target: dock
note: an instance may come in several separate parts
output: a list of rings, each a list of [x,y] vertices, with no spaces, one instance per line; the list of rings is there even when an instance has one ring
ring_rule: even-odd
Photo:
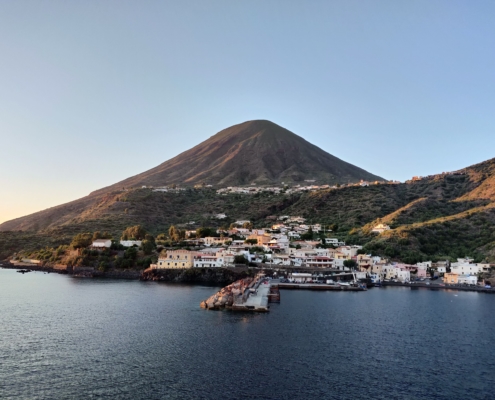
[[[268,312],[270,299],[278,292],[278,287],[276,291],[274,286],[272,287],[271,280],[263,277],[259,275],[252,286],[245,290],[243,294],[236,297],[232,306],[232,310],[237,311],[245,311]],[[280,301],[280,294],[278,293],[278,301]]]
[[[322,291],[366,291],[367,289],[362,286],[346,286],[326,284],[325,283],[321,284],[301,283],[278,283],[278,287],[281,289],[296,289]]]
[[[200,307],[209,310],[216,310],[227,309],[235,311],[262,312],[269,312],[269,303],[273,302],[280,303],[280,294],[278,284],[278,280],[272,280],[261,273],[253,278],[245,278],[235,282],[225,287],[209,298],[200,303]]]

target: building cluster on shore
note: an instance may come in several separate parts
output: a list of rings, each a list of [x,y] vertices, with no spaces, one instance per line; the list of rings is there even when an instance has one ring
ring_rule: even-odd
[[[370,182],[362,180],[357,183],[353,183],[333,185],[325,184],[322,185],[310,184],[316,181],[307,180],[303,185],[299,184],[294,186],[290,186],[282,184],[282,186],[259,186],[255,185],[247,186],[234,186],[218,189],[216,193],[221,195],[236,194],[255,194],[265,192],[269,192],[277,194],[282,193],[289,194],[307,191],[314,191],[334,189],[338,189],[348,187],[377,185],[382,184],[398,184],[401,182],[395,181],[376,181]]]
[[[454,284],[477,284],[479,274],[490,271],[490,264],[477,264],[470,258],[459,259],[452,264],[448,261],[434,263],[430,261],[408,264],[391,261],[385,258],[364,253],[361,245],[348,245],[337,238],[328,237],[332,234],[324,230],[321,224],[306,224],[304,218],[296,216],[280,216],[270,229],[262,229],[235,227],[227,230],[217,230],[218,235],[201,238],[191,238],[184,240],[188,247],[197,250],[179,249],[163,251],[157,261],[151,268],[163,269],[212,268],[231,267],[238,264],[263,265],[268,267],[307,270],[330,270],[336,273],[354,271],[358,278],[369,278],[374,282],[389,280],[403,282],[445,276],[445,283]],[[308,235],[308,231],[319,236],[319,240],[309,240],[301,239]],[[388,229],[386,225],[379,225],[376,230]],[[196,231],[190,231],[188,235],[192,236]],[[236,221],[245,224],[250,221]],[[309,274],[306,280],[312,279]]]

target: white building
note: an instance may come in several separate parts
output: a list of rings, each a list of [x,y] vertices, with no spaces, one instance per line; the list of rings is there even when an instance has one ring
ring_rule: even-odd
[[[454,265],[458,263],[453,263],[451,269],[451,273],[454,273],[460,275],[477,275],[480,271],[480,269],[477,264],[466,264]]]
[[[206,237],[203,239],[204,241],[205,246],[216,246],[225,244],[226,242],[230,242],[233,240],[227,237],[222,238],[218,237]]]
[[[337,249],[339,251],[348,257],[352,257],[357,255],[357,251],[362,249],[362,246],[354,245],[350,246],[342,246]]]
[[[238,220],[237,222],[236,220],[234,224],[237,225],[241,226],[245,224],[246,223],[250,223],[250,221],[248,220]]]
[[[329,245],[338,246],[345,246],[345,242],[341,241],[340,241],[336,238],[325,238],[325,244]]]
[[[219,252],[215,254],[201,253],[197,253],[194,257],[194,268],[217,268],[225,266],[224,252]]]
[[[476,285],[478,280],[477,276],[473,275],[459,275],[458,278],[458,283],[461,284],[465,284]]]
[[[92,242],[92,247],[99,248],[110,248],[111,246],[111,240],[109,239],[98,239]]]
[[[420,262],[416,263],[416,266],[419,268],[417,269],[422,269],[427,270],[428,268],[432,268],[432,261],[427,261],[425,262]]]
[[[310,273],[290,273],[289,275],[289,279],[294,282],[299,283],[304,283],[310,281],[312,281],[312,274]]]
[[[141,246],[142,242],[143,241],[137,240],[121,240],[120,243],[122,246],[127,247],[137,246],[137,247]]]
[[[381,234],[383,232],[391,229],[390,226],[386,225],[382,223],[377,224],[372,230],[372,232],[378,233]]]
[[[397,279],[401,282],[409,282],[410,280],[410,271],[408,270],[396,268],[396,279]]]

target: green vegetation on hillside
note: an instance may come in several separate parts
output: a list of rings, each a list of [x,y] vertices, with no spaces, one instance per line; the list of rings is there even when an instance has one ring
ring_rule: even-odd
[[[435,176],[404,184],[383,184],[366,187],[357,186],[292,194],[275,195],[265,192],[254,195],[229,194],[220,196],[210,188],[189,189],[175,193],[154,192],[150,189],[119,191],[86,202],[82,210],[72,205],[64,205],[64,210],[72,209],[70,217],[65,214],[56,219],[53,210],[33,216],[30,223],[27,216],[22,226],[30,226],[31,232],[0,232],[0,254],[4,257],[20,249],[36,249],[70,244],[75,235],[96,231],[105,232],[115,238],[120,238],[125,228],[137,226],[157,238],[157,244],[183,240],[186,230],[196,230],[196,236],[202,237],[216,234],[214,228],[227,228],[237,220],[248,220],[256,227],[267,227],[272,225],[280,215],[303,216],[309,224],[319,223],[333,230],[332,235],[351,244],[361,244],[371,253],[409,262],[433,258],[473,256],[477,259],[495,260],[495,239],[493,227],[495,223],[495,159],[467,168],[462,174]],[[392,229],[379,235],[370,231],[380,222],[390,225]],[[216,219],[214,215],[225,212],[227,219]],[[46,228],[34,231],[33,223]],[[125,237],[136,237],[130,231]]]

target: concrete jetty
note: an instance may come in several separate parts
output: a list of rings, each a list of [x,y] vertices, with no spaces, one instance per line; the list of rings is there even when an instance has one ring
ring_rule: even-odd
[[[280,289],[297,289],[314,290],[323,291],[321,290],[330,291],[366,291],[367,289],[363,285],[351,286],[343,286],[336,284],[330,285],[332,284],[321,284],[299,283],[279,283],[278,285]]]
[[[271,279],[264,276],[264,274],[259,274],[252,280],[248,278],[234,283],[224,288],[208,299],[200,303],[201,307],[207,309],[230,309],[234,311],[244,311],[269,312],[269,302],[280,302],[280,295],[278,291],[278,285],[272,285]]]

